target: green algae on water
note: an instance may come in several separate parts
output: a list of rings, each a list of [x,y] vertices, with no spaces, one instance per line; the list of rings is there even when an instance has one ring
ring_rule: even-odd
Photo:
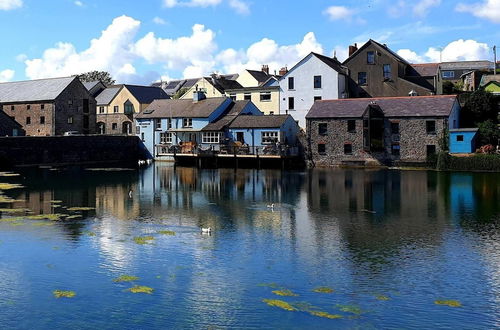
[[[137,285],[127,290],[133,293],[139,293],[152,294],[154,290],[153,288],[145,286],[141,286]]]
[[[387,301],[391,299],[390,297],[383,295],[377,295],[375,298],[380,301]]]
[[[73,291],[68,291],[57,290],[53,291],[55,298],[74,298],[76,295],[77,294]]]
[[[15,177],[20,176],[20,174],[11,172],[0,172],[0,177]]]
[[[24,188],[24,186],[20,184],[2,183],[0,183],[0,190],[8,190]]]
[[[69,211],[88,211],[95,210],[95,208],[93,207],[71,207],[66,209]]]
[[[462,307],[462,305],[459,301],[455,300],[436,300],[434,303],[437,305],[445,305],[451,307]]]
[[[176,232],[168,230],[160,230],[162,231],[158,231],[158,234],[170,236],[175,236],[176,234]]]
[[[92,237],[96,236],[96,233],[95,233],[91,231],[87,231],[85,232],[84,233],[84,234],[90,237]]]
[[[326,312],[320,311],[310,311],[309,313],[314,316],[316,316],[331,319],[338,319],[342,318],[342,315],[335,314],[331,314]]]
[[[80,215],[72,215],[67,217],[66,216],[66,220],[68,220],[77,219],[83,217]]]
[[[0,211],[0,213],[6,213],[13,214],[24,213],[29,211],[30,210],[25,208],[11,209],[5,208],[1,208]]]
[[[267,287],[271,288],[276,289],[280,287],[277,283],[271,282],[273,283],[263,283],[256,285],[262,287]]]
[[[293,306],[286,302],[281,300],[265,299],[263,299],[263,302],[270,306],[276,307],[289,311],[297,311],[297,309],[293,307]]]
[[[41,214],[39,215],[34,215],[26,217],[27,219],[32,220],[46,220],[57,221],[70,215],[66,214]]]
[[[130,282],[134,281],[139,280],[139,277],[135,276],[127,275],[121,275],[120,277],[113,279],[113,282],[118,282],[116,283],[123,282]]]
[[[360,308],[360,307],[353,305],[345,305],[337,304],[335,307],[339,309],[339,310],[343,312],[350,313],[358,315],[362,313],[362,311]]]
[[[292,291],[287,289],[282,289],[284,290],[278,290],[272,291],[273,294],[281,296],[298,296],[300,295],[296,294]]]
[[[334,290],[332,288],[328,287],[318,287],[314,289],[313,288],[313,292],[320,293],[325,293],[329,294],[334,292]]]
[[[149,242],[154,240],[154,237],[152,236],[141,236],[137,237],[134,237],[133,239],[136,244],[143,245],[148,244]]]

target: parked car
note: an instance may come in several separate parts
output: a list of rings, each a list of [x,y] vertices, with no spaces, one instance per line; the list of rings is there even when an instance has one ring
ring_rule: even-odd
[[[68,136],[79,135],[79,132],[77,131],[68,131],[63,134],[64,136]]]

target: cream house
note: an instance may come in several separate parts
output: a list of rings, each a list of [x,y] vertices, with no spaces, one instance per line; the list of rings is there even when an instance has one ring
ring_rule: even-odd
[[[159,87],[128,85],[116,85],[107,88],[100,93],[96,98],[97,104],[97,132],[100,134],[133,134],[132,129],[135,115],[142,111],[156,99],[167,99],[170,97]]]
[[[226,95],[232,99],[236,101],[243,100],[249,100],[253,102],[260,111],[267,115],[280,114],[280,103],[279,98],[280,94],[280,90],[279,86],[264,86],[262,87],[249,87],[237,89],[230,89],[226,90]]]
[[[209,77],[204,77],[199,79],[198,82],[188,89],[180,99],[192,99],[193,93],[197,91],[201,91],[205,93],[206,98],[212,98],[225,97],[225,89],[232,89],[241,88],[242,86],[233,79],[235,75],[222,75],[214,74]]]

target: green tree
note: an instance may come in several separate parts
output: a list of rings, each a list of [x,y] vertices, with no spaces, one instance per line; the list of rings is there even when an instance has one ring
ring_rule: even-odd
[[[182,88],[176,92],[173,96],[172,99],[179,99],[190,89],[186,88]]]
[[[114,80],[109,72],[103,71],[91,71],[89,72],[83,73],[78,75],[79,79],[83,82],[90,82],[99,80],[100,81],[106,86],[110,86],[115,84],[115,80]]]
[[[466,97],[464,106],[462,110],[461,122],[463,127],[473,127],[479,123],[488,120],[492,120],[495,124],[497,120],[497,111],[494,96],[490,93],[483,90],[485,89],[478,89]]]
[[[500,137],[500,132],[498,128],[498,125],[492,120],[487,120],[478,124],[480,144],[483,145],[490,144],[497,145],[499,141]]]

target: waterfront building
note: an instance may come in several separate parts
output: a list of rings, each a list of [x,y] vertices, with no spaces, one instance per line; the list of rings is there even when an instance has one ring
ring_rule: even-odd
[[[162,88],[172,99],[177,94],[188,90],[198,82],[201,78],[194,78],[190,79],[173,80],[166,82],[162,81],[154,83],[150,86]]]
[[[101,81],[97,80],[95,81],[87,82],[83,82],[83,83],[85,87],[94,98],[102,92],[107,87]]]
[[[314,53],[310,53],[287,72],[282,72],[283,74],[276,83],[271,86],[279,86],[280,110],[280,114],[289,114],[293,116],[301,128],[306,128],[306,114],[314,103],[319,100],[326,99],[333,99],[346,98],[348,95],[348,90],[346,74],[346,70],[336,58],[332,58]]]
[[[0,83],[0,103],[5,113],[19,123],[29,136],[47,136],[62,135],[66,132],[70,132],[82,134],[95,134],[96,122],[96,103],[94,98],[77,77],[65,77],[36,80]]]
[[[216,98],[225,97],[225,91],[229,89],[240,89],[243,87],[234,79],[239,75],[220,75],[215,73],[210,76],[204,77],[199,79],[195,84],[185,91],[185,93],[179,98],[184,99],[191,99],[193,94],[198,91],[204,92],[206,98]]]
[[[476,148],[476,142],[478,130],[477,128],[463,128],[459,129],[451,129],[449,132],[449,148],[451,154],[458,153],[471,153],[475,152]]]
[[[315,103],[307,115],[307,130],[309,158],[317,166],[333,166],[346,164],[357,165],[374,165],[400,163],[425,162],[441,151],[441,140],[446,137],[445,130],[458,128],[460,105],[456,96],[439,96],[403,97],[360,99],[328,100]]]
[[[6,114],[0,109],[0,136],[22,136],[26,134],[22,128],[22,125]]]
[[[443,83],[447,81],[455,84],[456,83],[462,80],[463,76],[468,76],[470,77],[463,82],[468,85],[472,85],[471,90],[475,90],[476,81],[481,78],[479,74],[470,74],[473,72],[492,72],[494,67],[494,63],[490,61],[484,60],[478,61],[465,61],[447,62],[443,62],[439,64],[438,75],[440,79],[440,83],[437,87],[437,94],[443,94]],[[478,78],[474,77],[477,76]]]
[[[162,88],[149,86],[125,85],[114,85],[105,89],[96,97],[98,113],[97,116],[97,134],[133,134],[134,116],[142,111],[156,99],[168,99],[169,97]]]

